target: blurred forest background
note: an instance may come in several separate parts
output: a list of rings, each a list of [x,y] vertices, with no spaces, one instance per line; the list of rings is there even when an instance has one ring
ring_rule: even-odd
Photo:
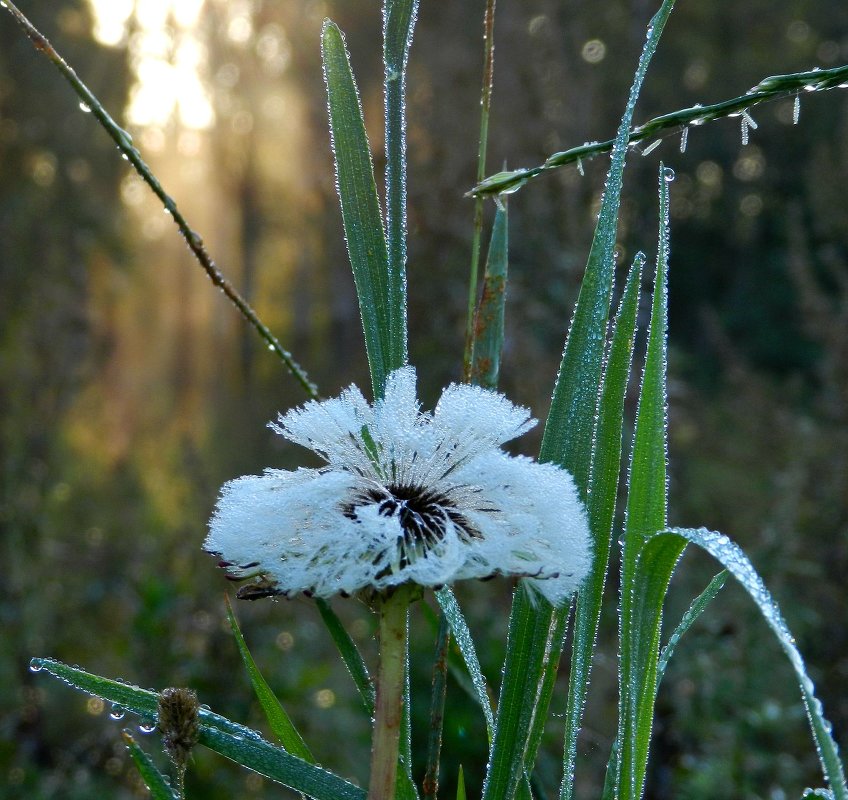
[[[219,485],[242,473],[297,464],[302,455],[263,427],[276,413],[304,401],[303,392],[193,263],[176,229],[66,84],[5,13],[0,28],[0,559],[0,796],[11,798],[143,797],[108,707],[27,670],[31,655],[47,655],[147,686],[191,685],[218,712],[262,727],[262,721],[223,617],[224,578],[200,548]],[[621,270],[639,249],[656,252],[656,165],[660,157],[678,173],[672,188],[670,421],[672,523],[720,528],[745,548],[782,605],[843,747],[848,750],[848,226],[848,96],[837,91],[803,97],[797,126],[790,99],[754,109],[759,127],[742,147],[738,120],[723,120],[691,131],[685,153],[674,136],[648,157],[629,156],[620,232]],[[321,20],[329,15],[344,29],[360,85],[378,172],[382,167],[380,21],[378,0],[52,0],[50,4],[20,3],[117,118],[130,128],[139,147],[228,275],[329,396],[352,381],[367,386],[364,350],[334,189],[319,48]],[[820,778],[797,688],[772,637],[741,590],[729,584],[677,652],[660,694],[649,798],[794,798]],[[422,2],[409,73],[410,344],[426,404],[459,373],[473,203],[463,196],[476,175],[483,2]],[[640,0],[500,2],[496,24],[496,60],[489,170],[538,164],[553,151],[614,134],[655,1]],[[708,3],[679,0],[649,74],[636,119],[739,95],[766,75],[848,63],[848,7],[834,0],[718,0]],[[588,249],[608,158],[536,180],[511,199],[511,267],[503,389],[543,419]],[[310,601],[243,603],[236,609],[255,656],[321,761],[361,783],[367,778],[368,721]],[[614,578],[581,748],[580,797],[596,797],[615,725]],[[461,762],[473,797],[484,769],[483,719],[457,682],[451,683],[442,781],[452,788]],[[506,581],[460,586],[491,686],[497,687],[510,593]],[[189,797],[279,798],[295,796],[201,749],[188,773]],[[433,634],[421,607],[413,615],[416,744],[423,746]],[[673,624],[717,567],[691,552],[675,576],[667,619]],[[373,663],[373,621],[353,600],[334,603]],[[538,771],[543,786],[557,786],[561,744],[554,717]],[[517,445],[532,455],[539,433]]]

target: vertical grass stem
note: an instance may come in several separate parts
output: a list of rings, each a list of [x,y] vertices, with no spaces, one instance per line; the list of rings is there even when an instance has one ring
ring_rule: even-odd
[[[481,118],[478,157],[477,182],[481,182],[485,176],[489,120],[493,82],[494,56],[494,20],[496,0],[487,0],[484,21],[484,69],[481,96]],[[466,382],[470,380],[472,365],[472,352],[474,336],[474,322],[478,283],[479,268],[483,221],[483,197],[476,197],[475,204],[467,313],[463,365],[463,375]]]

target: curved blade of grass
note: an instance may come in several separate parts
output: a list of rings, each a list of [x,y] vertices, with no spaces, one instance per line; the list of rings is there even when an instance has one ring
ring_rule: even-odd
[[[631,367],[640,295],[641,278],[646,256],[638,252],[629,273],[615,320],[604,376],[594,437],[588,503],[588,512],[594,543],[594,559],[589,577],[578,592],[565,723],[563,778],[560,788],[560,800],[570,800],[573,796],[578,736],[588,687],[592,659],[601,611],[603,593],[608,567],[621,461],[624,403]]]
[[[645,569],[650,570],[658,558],[662,561],[662,552],[668,540],[675,542],[674,547],[681,548],[680,542],[689,541],[704,549],[720,563],[739,583],[756,604],[766,622],[776,636],[781,647],[786,654],[797,677],[824,775],[835,800],[848,800],[848,788],[837,744],[832,735],[832,726],[825,717],[821,703],[815,695],[815,688],[807,672],[803,659],[787,626],[778,605],[743,551],[725,535],[702,528],[698,529],[673,528],[656,534],[646,545],[640,561],[645,560]]]
[[[386,157],[386,228],[387,238],[390,324],[392,332],[398,332],[401,363],[405,363],[407,356],[406,286],[406,156],[405,95],[406,70],[419,4],[418,0],[384,0],[383,6],[385,135]]]
[[[306,743],[291,721],[282,705],[258,668],[248,648],[233,611],[229,598],[225,596],[226,614],[239,651],[251,681],[254,691],[274,735],[287,751],[310,763],[316,763],[315,759]]]
[[[657,673],[657,684],[661,682],[668,664],[680,640],[700,616],[725,584],[729,574],[728,570],[723,570],[714,576],[706,588],[695,599],[683,616],[660,654]]]
[[[635,145],[651,137],[679,133],[690,124],[694,126],[740,113],[762,103],[795,95],[802,91],[811,92],[825,91],[843,86],[848,78],[848,65],[827,69],[816,69],[803,72],[771,76],[765,78],[743,95],[708,105],[697,105],[658,116],[632,129],[628,138],[629,145]],[[480,180],[466,195],[480,197],[516,191],[532,179],[544,173],[574,163],[587,160],[612,150],[615,140],[585,144],[552,154],[544,163],[535,167],[500,172]]]
[[[582,495],[586,495],[591,457],[592,434],[597,407],[615,263],[614,251],[628,134],[635,106],[647,69],[675,0],[665,0],[651,22],[616,139],[599,217],[583,281],[566,342],[540,451],[540,461],[554,461],[571,472]],[[535,714],[547,716],[547,707],[536,707],[545,678],[542,670],[556,670],[560,651],[550,652],[561,640],[568,611],[555,612],[550,605],[540,600],[532,605],[524,591],[514,595],[507,654],[496,723],[494,744],[484,787],[484,800],[510,800],[518,778],[525,770],[515,768],[527,752],[527,734]]]
[[[322,35],[322,51],[337,184],[348,251],[354,276],[375,398],[382,396],[386,375],[404,364],[404,331],[392,328],[399,314],[390,306],[395,299],[390,292],[388,252],[374,176],[373,165],[364,124],[360,99],[341,31],[331,20],[325,20]]]
[[[268,742],[256,731],[201,707],[199,713],[199,743],[240,764],[273,780],[318,800],[365,800],[366,795],[364,791],[334,774],[303,760]],[[50,658],[33,658],[30,669],[46,672],[75,688],[108,701],[151,722],[156,722],[159,696],[156,692],[92,674]]]
[[[152,800],[181,800],[180,795],[173,788],[168,780],[155,765],[150,757],[137,743],[129,731],[123,730],[122,736],[131,757],[145,785],[149,791]]]
[[[496,210],[484,275],[482,294],[475,317],[470,382],[491,389],[497,388],[504,337],[504,324],[506,289],[508,270],[508,216],[505,202],[500,202]]]
[[[375,689],[366,665],[356,645],[327,601],[316,597],[316,605],[328,631],[341,657],[351,676],[370,717],[374,715],[375,697]]]
[[[666,405],[668,230],[669,175],[661,163],[659,173],[660,218],[656,277],[645,364],[640,393],[631,459],[621,573],[620,688],[619,740],[622,744],[618,774],[618,797],[624,799],[641,797],[645,775],[653,716],[662,604],[670,577],[682,549],[669,548],[664,561],[649,575],[637,571],[638,554],[647,539],[666,525],[667,497],[667,428]]]
[[[469,674],[478,701],[485,717],[488,739],[491,744],[494,733],[494,716],[486,686],[486,682],[482,672],[472,636],[455,596],[449,587],[445,587],[435,592],[435,596],[447,620],[454,638],[462,656]]]

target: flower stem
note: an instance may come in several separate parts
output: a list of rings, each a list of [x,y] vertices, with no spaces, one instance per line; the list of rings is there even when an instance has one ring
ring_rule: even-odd
[[[397,774],[399,741],[401,726],[407,638],[407,611],[411,596],[406,587],[402,587],[383,597],[378,609],[380,619],[379,624],[380,662],[377,685],[375,715],[372,744],[371,771],[368,800],[394,800]]]

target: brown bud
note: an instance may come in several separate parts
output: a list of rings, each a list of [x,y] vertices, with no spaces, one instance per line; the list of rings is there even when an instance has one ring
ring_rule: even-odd
[[[199,704],[197,696],[193,690],[185,688],[166,688],[159,694],[158,713],[158,726],[166,752],[180,771],[184,771],[191,750],[197,741],[199,732]]]

